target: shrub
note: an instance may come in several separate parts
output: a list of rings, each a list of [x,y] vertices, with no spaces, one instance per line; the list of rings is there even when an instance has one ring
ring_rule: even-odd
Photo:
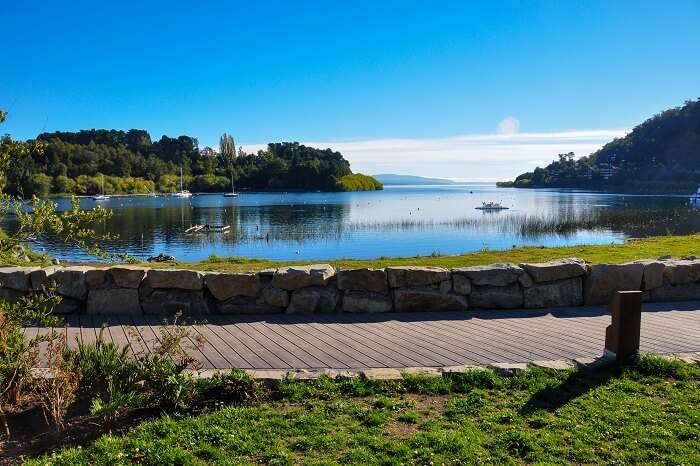
[[[339,191],[364,191],[383,190],[383,185],[373,177],[357,173],[343,176],[336,183],[336,189]]]
[[[65,418],[68,409],[75,400],[80,378],[75,360],[68,349],[66,340],[67,336],[52,330],[53,335],[49,338],[46,353],[48,364],[48,370],[45,375],[32,378],[32,392],[35,398],[53,423],[57,430],[63,430]]]

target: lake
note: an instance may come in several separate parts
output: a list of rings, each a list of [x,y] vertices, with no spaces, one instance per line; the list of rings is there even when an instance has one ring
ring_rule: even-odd
[[[488,249],[502,249],[517,246],[549,246],[622,242],[626,237],[700,231],[700,213],[687,207],[687,197],[617,194],[568,190],[528,190],[496,187],[492,184],[473,183],[469,184],[430,186],[387,186],[384,191],[351,193],[242,193],[237,199],[209,194],[196,195],[188,199],[168,197],[113,197],[98,204],[114,211],[113,218],[96,228],[116,234],[120,237],[106,246],[108,252],[129,254],[142,258],[163,253],[188,261],[205,259],[211,255],[236,256],[282,260],[316,260],[346,258],[374,258],[382,256],[449,255]],[[54,238],[42,238],[32,246],[62,259],[89,260],[89,256],[67,248]],[[186,234],[184,230],[194,224],[231,225],[228,233]],[[499,201],[510,209],[496,212],[481,211],[474,209],[487,201]],[[83,208],[93,208],[97,203],[89,197],[80,200]],[[70,200],[58,199],[59,208],[67,208]],[[13,222],[10,217],[4,227],[12,230]]]

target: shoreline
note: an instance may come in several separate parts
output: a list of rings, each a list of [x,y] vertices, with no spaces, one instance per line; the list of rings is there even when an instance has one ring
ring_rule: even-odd
[[[555,247],[530,246],[498,250],[487,250],[459,255],[445,255],[402,257],[379,257],[372,259],[314,259],[294,261],[281,261],[233,256],[225,257],[214,256],[200,261],[186,261],[156,262],[136,261],[132,263],[144,265],[154,268],[174,268],[207,271],[250,272],[279,267],[327,263],[338,269],[367,268],[382,268],[392,266],[432,266],[449,268],[492,264],[497,263],[533,263],[573,257],[581,258],[589,264],[610,263],[621,263],[644,259],[654,259],[664,256],[675,258],[694,256],[700,256],[700,233],[690,235],[670,235],[628,239],[622,243]],[[66,265],[85,265],[95,266],[111,264],[103,261],[66,261],[60,263]],[[23,262],[6,265],[20,265],[47,264],[52,260],[48,257],[43,261]]]

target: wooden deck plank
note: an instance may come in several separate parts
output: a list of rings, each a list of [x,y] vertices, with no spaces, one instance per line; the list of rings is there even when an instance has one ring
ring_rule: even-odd
[[[422,355],[434,360],[440,365],[451,365],[476,364],[478,361],[470,356],[471,352],[469,348],[441,339],[431,338],[419,330],[409,325],[405,322],[394,320],[376,321],[371,324],[373,329],[380,330],[393,335],[397,338],[411,344],[413,352],[418,352]]]
[[[332,353],[322,351],[317,346],[306,339],[301,337],[287,326],[279,323],[268,322],[259,322],[264,329],[260,331],[268,331],[273,333],[281,338],[283,338],[295,346],[301,351],[313,357],[320,364],[313,367],[328,368],[348,368],[349,366],[332,355]]]
[[[223,343],[234,352],[239,355],[253,368],[267,369],[272,367],[261,355],[252,349],[242,341],[232,334],[226,329],[226,324],[228,320],[224,321],[225,316],[213,316],[209,320],[207,326],[210,331],[218,336]]]
[[[241,369],[252,368],[253,366],[235,351],[210,328],[210,324],[204,324],[202,325],[195,326],[195,331],[201,335],[224,360],[217,362],[217,366],[220,364],[222,366],[216,368],[220,369],[241,368]]]
[[[239,341],[262,359],[268,368],[291,368],[292,366],[288,364],[277,356],[271,349],[261,344],[235,325],[235,320],[231,319],[226,316],[227,322],[220,325],[225,331],[229,333],[231,338],[235,341]],[[220,318],[224,316],[216,316]]]
[[[272,317],[267,320],[268,323],[283,326],[291,334],[308,345],[309,349],[315,351],[320,359],[327,360],[330,364],[326,367],[339,369],[344,368],[356,368],[365,367],[359,360],[349,355],[343,350],[342,345],[334,344],[321,337],[324,336],[314,329],[310,329],[308,325],[300,325],[300,323],[295,321],[288,321]]]
[[[382,363],[368,355],[366,349],[360,346],[356,346],[356,342],[348,339],[336,338],[328,332],[320,330],[312,325],[310,320],[306,321],[295,322],[291,325],[301,334],[309,339],[313,339],[321,344],[326,345],[339,360],[343,360],[349,367],[357,368],[374,367],[381,367]]]
[[[262,344],[266,341],[274,342],[282,351],[278,353],[280,358],[286,360],[293,368],[318,368],[329,367],[326,363],[313,356],[304,349],[294,343],[284,336],[273,332],[261,322],[249,322],[241,323],[240,326],[244,326],[246,330],[249,330],[252,337],[258,339]]]
[[[337,324],[333,323],[333,316],[323,316],[318,320],[329,325],[330,328],[342,333],[348,338],[355,340],[359,343],[365,345],[376,352],[390,358],[398,363],[398,367],[402,366],[406,367],[423,366],[435,366],[440,364],[434,359],[425,357],[412,351],[408,345],[401,341],[397,341],[388,335],[377,334],[373,333],[362,327],[362,324],[358,322]]]
[[[244,316],[211,316],[209,324],[191,327],[187,343],[193,345],[197,336],[202,335],[207,342],[202,348],[192,348],[192,354],[207,368],[225,370],[233,367],[266,369],[315,368],[352,368],[434,366],[465,364],[486,364],[496,362],[526,362],[541,359],[569,359],[581,356],[596,357],[603,353],[605,329],[611,320],[604,307],[542,310],[485,311],[423,313]],[[642,317],[641,350],[654,353],[700,352],[700,303],[646,304]],[[132,351],[152,351],[159,338],[160,317],[154,316],[92,316],[75,314],[64,317],[68,327],[55,329],[64,333],[72,346],[78,341],[95,342],[102,321],[106,321],[105,337],[117,345],[130,347]],[[30,325],[22,330],[27,339],[52,330]],[[45,357],[45,344],[40,357]]]
[[[366,338],[358,332],[347,332],[340,328],[335,324],[331,322],[314,320],[306,324],[327,335],[338,342],[347,346],[357,353],[376,362],[377,363],[366,367],[399,367],[406,364],[401,362],[403,358],[394,351],[378,345],[372,340]]]

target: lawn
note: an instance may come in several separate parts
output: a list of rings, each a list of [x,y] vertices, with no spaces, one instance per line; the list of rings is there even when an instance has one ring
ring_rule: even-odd
[[[198,416],[172,415],[143,423],[122,435],[105,435],[90,445],[35,460],[32,464],[290,464],[476,464],[566,463],[609,464],[657,463],[662,464],[700,464],[700,366],[646,356],[628,366],[599,369],[595,372],[553,371],[534,369],[506,377],[482,370],[440,377],[406,376],[403,381],[382,382],[360,379],[332,380],[324,378],[311,382],[285,380],[263,392],[261,401],[246,405],[232,405]]]
[[[681,236],[663,236],[632,240],[618,244],[544,248],[546,247],[522,247],[499,251],[493,250],[485,250],[474,253],[454,256],[423,256],[403,258],[380,258],[369,260],[344,259],[327,261],[319,260],[311,261],[279,262],[236,257],[229,258],[213,257],[200,262],[174,262],[149,265],[156,267],[190,268],[201,270],[224,271],[247,271],[258,270],[285,265],[294,265],[326,262],[343,269],[368,267],[381,268],[392,265],[426,265],[450,268],[506,262],[516,263],[533,262],[543,262],[557,258],[578,257],[590,263],[619,263],[640,259],[655,259],[661,256],[670,255],[674,257],[694,255],[700,256],[700,234]]]

